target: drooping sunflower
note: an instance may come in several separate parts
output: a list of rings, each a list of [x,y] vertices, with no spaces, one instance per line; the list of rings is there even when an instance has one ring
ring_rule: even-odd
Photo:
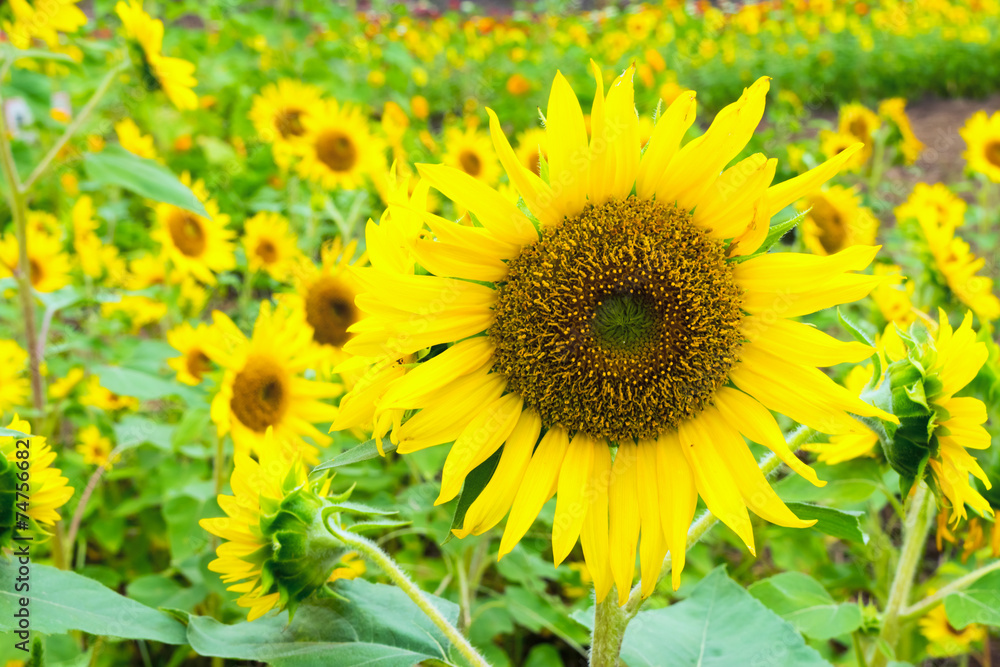
[[[317,449],[302,438],[307,437],[320,446],[330,443],[330,438],[315,427],[313,423],[333,421],[337,408],[323,401],[341,393],[340,385],[306,379],[302,373],[322,360],[323,354],[313,346],[309,329],[299,326],[284,307],[273,308],[269,302],[262,302],[251,338],[247,338],[227,315],[219,311],[212,312],[217,336],[204,350],[208,357],[224,369],[225,373],[220,387],[211,404],[211,415],[221,437],[230,432],[238,452],[261,452],[268,429],[273,429],[275,442],[311,463],[317,462]]]
[[[306,116],[301,118],[305,133],[293,142],[293,151],[300,160],[296,168],[300,175],[313,181],[328,189],[355,189],[363,185],[367,178],[384,166],[383,142],[372,133],[367,120],[359,107],[348,104],[341,104],[331,99],[322,102]]]
[[[834,254],[854,245],[870,245],[875,242],[879,221],[870,209],[861,205],[860,197],[855,189],[836,185],[814,191],[798,203],[799,210],[809,210],[802,225],[802,236],[807,249],[818,255],[829,255]]]
[[[293,152],[289,143],[305,134],[304,119],[322,106],[322,96],[320,90],[315,86],[292,79],[281,79],[276,83],[265,86],[258,95],[254,97],[249,116],[259,137],[272,145],[276,162],[283,168],[287,168]]]
[[[229,215],[221,213],[215,201],[211,199],[203,181],[199,179],[193,182],[189,173],[184,171],[181,175],[181,181],[190,188],[209,214],[207,218],[171,204],[161,203],[156,205],[157,226],[151,233],[152,238],[162,244],[162,249],[180,275],[192,275],[205,284],[215,284],[215,273],[235,268],[235,257],[233,253],[233,231],[227,228],[230,219]]]
[[[123,24],[134,62],[138,68],[143,85],[150,91],[162,90],[178,110],[192,110],[198,108],[198,98],[193,89],[197,84],[194,64],[181,58],[167,57],[162,54],[162,45],[164,30],[163,21],[150,17],[143,9],[142,0],[129,0],[128,4],[122,0],[115,5],[116,12]]]
[[[528,170],[537,175],[540,175],[540,166],[541,160],[545,155],[545,151],[544,147],[546,134],[544,129],[538,128],[531,128],[520,135],[516,152],[519,162]]]
[[[36,7],[24,0],[10,0],[9,5],[13,13],[14,23],[3,21],[3,29],[11,42],[17,49],[27,49],[31,47],[32,40],[37,39],[46,43],[51,49],[59,48],[59,33],[69,34],[76,33],[87,21],[86,14],[75,5],[81,0],[47,0]]]
[[[966,150],[963,154],[969,169],[977,173],[981,173],[995,183],[1000,183],[1000,110],[989,116],[982,109],[969,118],[966,123],[959,131],[967,146]]]
[[[273,278],[280,282],[287,282],[291,277],[295,268],[301,260],[302,254],[298,247],[298,239],[290,229],[288,220],[277,212],[261,211],[245,222],[243,244],[250,272],[264,270]]]
[[[52,466],[57,456],[43,437],[31,436],[27,448],[17,445],[18,437],[0,437],[0,501],[5,505],[0,508],[0,548],[8,547],[15,527],[15,508],[28,516],[30,530],[46,535],[45,528],[53,526],[60,520],[59,510],[72,496],[75,491],[59,468]],[[28,490],[24,492],[29,496],[30,502],[25,512],[14,505],[18,500],[15,491],[22,482],[17,476],[23,472],[27,473]],[[15,415],[7,428],[27,435],[31,434],[31,424]],[[22,470],[18,465],[18,461],[28,460],[28,469]],[[27,460],[18,455],[18,451],[28,451]]]
[[[878,115],[889,121],[898,131],[900,140],[900,150],[906,164],[914,164],[925,146],[914,134],[909,118],[905,111],[906,99],[899,97],[884,100],[879,104]]]
[[[442,158],[443,163],[459,170],[477,180],[490,186],[495,185],[500,177],[501,169],[493,150],[490,138],[488,134],[472,126],[463,128],[452,127],[446,130],[444,139],[445,147],[444,154]]]
[[[28,226],[27,233],[28,264],[31,285],[37,292],[54,292],[70,283],[70,259],[62,249],[60,239],[50,234],[39,231],[34,226]],[[12,232],[0,238],[0,278],[13,275],[17,271],[20,254],[16,237]]]
[[[5,339],[0,341],[0,414],[4,413],[13,408],[26,406],[29,393],[29,379],[23,374],[27,367],[28,353],[14,340]]]
[[[937,657],[942,657],[966,654],[972,650],[973,646],[982,643],[988,636],[986,628],[981,625],[973,623],[960,630],[951,625],[946,614],[945,605],[941,604],[935,607],[919,620],[920,632],[928,641],[927,651],[930,656]]]
[[[181,353],[178,357],[171,358],[167,360],[168,365],[176,371],[178,381],[188,385],[195,386],[202,382],[204,374],[212,370],[212,363],[205,350],[212,345],[217,336],[216,329],[206,324],[200,324],[195,328],[189,323],[185,322],[166,332],[166,339],[169,344]]]
[[[360,289],[357,279],[348,269],[351,265],[362,266],[368,262],[363,253],[357,257],[357,241],[351,241],[345,247],[339,237],[321,247],[321,260],[318,267],[307,261],[301,264],[296,278],[295,291],[281,296],[290,308],[297,312],[307,328],[312,339],[332,363],[337,363],[343,359],[342,348],[352,335],[348,330],[359,321],[361,314],[355,301]]]
[[[933,224],[949,226],[953,228],[964,226],[967,203],[956,195],[943,183],[937,183],[930,185],[923,183],[917,183],[906,201],[894,209],[895,216],[899,220],[921,220],[928,217]]]
[[[435,349],[376,398],[375,425],[385,411],[417,410],[388,435],[402,453],[453,442],[443,472],[439,505],[457,496],[468,473],[500,451],[495,475],[469,509],[459,535],[483,533],[510,513],[499,552],[506,555],[526,533],[545,501],[557,495],[552,553],[559,564],[579,540],[601,601],[615,582],[623,605],[632,582],[638,538],[644,596],[652,592],[666,551],[674,554],[674,585],[678,586],[686,537],[698,496],[753,549],[754,541],[747,509],[782,526],[808,526],[785,507],[761,473],[742,436],[769,447],[800,474],[819,484],[816,474],[789,451],[769,408],[825,432],[853,432],[862,426],[847,413],[895,418],[859,400],[815,367],[864,359],[873,353],[869,346],[842,342],[789,319],[865,296],[880,279],[852,272],[869,266],[878,248],[855,246],[830,257],[793,254],[755,255],[768,233],[770,216],[830,179],[857,147],[794,179],[769,188],[777,163],[758,153],[723,171],[747,144],[762,116],[769,79],[763,77],[718,115],[705,134],[681,147],[679,142],[694,120],[694,93],[682,94],[660,117],[646,150],[640,154],[631,69],[617,79],[606,97],[600,69],[593,65],[597,85],[589,139],[578,99],[561,73],[555,76],[546,116],[549,183],[522,167],[490,110],[492,138],[500,160],[530,214],[460,168],[420,164],[422,178],[480,223],[470,228],[427,213],[428,238],[398,241],[427,273],[356,268],[367,286],[356,302],[366,315],[344,348],[353,354],[388,360]]]
[[[838,133],[851,136],[864,144],[861,153],[863,157],[861,163],[868,162],[874,144],[873,133],[881,127],[881,119],[872,111],[860,103],[850,103],[841,107],[838,116]]]

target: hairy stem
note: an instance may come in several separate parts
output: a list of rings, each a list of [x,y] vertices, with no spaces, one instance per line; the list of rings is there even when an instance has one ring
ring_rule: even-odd
[[[327,520],[326,525],[329,531],[346,545],[357,551],[379,567],[420,609],[442,632],[469,663],[475,667],[489,667],[486,661],[456,627],[449,622],[394,560],[371,540],[341,528],[336,522]]]

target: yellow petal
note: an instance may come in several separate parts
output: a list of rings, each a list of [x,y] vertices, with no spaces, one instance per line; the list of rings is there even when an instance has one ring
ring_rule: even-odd
[[[646,599],[655,589],[668,547],[664,537],[660,514],[661,506],[657,487],[662,486],[665,493],[666,487],[657,476],[657,449],[660,445],[655,441],[640,441],[637,448],[638,498],[641,537],[639,551],[641,579],[641,596]]]
[[[713,238],[732,238],[744,231],[750,219],[752,204],[769,184],[767,177],[771,170],[767,159],[761,152],[750,156],[724,171],[702,198],[693,214],[695,223],[702,227],[709,229]]]
[[[506,279],[507,275],[506,263],[497,258],[477,253],[467,247],[443,243],[438,241],[419,240],[414,243],[414,249],[418,262],[435,275],[487,282],[498,282]]]
[[[596,603],[602,602],[609,592],[613,581],[610,568],[608,512],[609,503],[608,488],[612,467],[611,453],[606,442],[599,440],[594,444],[594,453],[592,477],[602,483],[597,485],[589,501],[581,531],[580,539],[584,557],[594,583]]]
[[[590,153],[583,115],[579,102],[569,83],[561,73],[557,72],[551,89],[546,116],[546,139],[549,169],[549,181],[555,200],[554,204],[560,215],[573,216],[582,211],[586,198],[589,182]]]
[[[619,606],[624,605],[628,598],[634,575],[637,545],[640,529],[638,498],[637,445],[633,442],[621,442],[612,469],[609,493],[609,541],[611,569],[618,592]]]
[[[648,199],[653,197],[660,179],[677,150],[683,137],[694,121],[697,108],[694,91],[687,91],[678,96],[657,121],[647,146],[641,157],[636,184],[636,195],[642,199]]]
[[[826,282],[820,287],[808,292],[796,291],[786,288],[776,291],[748,291],[743,298],[743,307],[748,313],[769,318],[777,317],[782,318],[796,317],[812,313],[863,298],[884,281],[884,277],[855,274],[845,274]]]
[[[554,563],[557,567],[571,552],[579,536],[588,502],[588,495],[594,491],[595,480],[591,477],[594,455],[594,440],[581,432],[576,434],[570,443],[559,475],[556,508],[553,525],[552,540]]]
[[[630,67],[613,82],[607,96],[605,139],[611,142],[615,157],[615,170],[611,196],[622,200],[629,195],[635,184],[639,163],[640,150],[639,125],[635,108],[633,82],[634,67]]]
[[[831,366],[843,363],[857,363],[870,357],[876,351],[872,347],[855,341],[845,342],[838,340],[815,327],[784,319],[771,319],[752,316],[744,319],[742,329],[748,339],[762,349],[792,362],[804,365],[819,366]]]
[[[493,402],[501,396],[506,387],[506,379],[498,374],[488,373],[488,367],[460,378],[434,395],[433,400],[423,409],[406,421],[392,436],[394,442],[398,443],[400,453],[407,453],[428,447],[454,441],[479,412],[482,405]]]
[[[733,269],[733,277],[740,286],[752,292],[787,292],[794,293],[811,291],[822,288],[826,284],[839,278],[849,271],[862,270],[868,266],[876,255],[881,246],[853,246],[833,255],[819,256],[801,253],[768,253],[737,264]]]
[[[822,164],[805,173],[771,187],[768,191],[769,197],[770,217],[772,217],[790,204],[800,199],[814,191],[839,172],[842,167],[856,152],[862,148],[863,144],[856,143]]]
[[[491,109],[486,108],[490,121],[490,131],[495,150],[511,182],[521,195],[528,207],[544,226],[549,226],[558,223],[562,218],[554,205],[551,189],[540,179],[521,165],[503,132],[496,114]]]
[[[687,535],[697,504],[697,490],[693,472],[684,454],[676,432],[667,432],[658,437],[656,453],[657,473],[659,479],[670,479],[670,484],[663,485],[659,491],[660,511],[663,534],[672,556],[672,586],[675,591],[679,588],[681,576],[686,561]]]
[[[459,377],[478,370],[491,359],[495,346],[486,335],[459,342],[433,358],[418,365],[388,387],[380,405],[385,408],[417,408],[426,406],[426,396],[448,385]]]
[[[590,147],[591,151],[589,199],[591,204],[598,206],[606,202],[612,192],[615,164],[615,157],[611,142],[607,136],[607,129],[605,121],[605,105],[603,79],[600,67],[591,59],[590,66],[595,79],[595,94],[592,106],[591,117],[591,140]]]

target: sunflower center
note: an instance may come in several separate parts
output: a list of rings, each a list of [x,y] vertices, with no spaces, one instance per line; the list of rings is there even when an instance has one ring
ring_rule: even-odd
[[[317,343],[339,347],[343,346],[351,337],[348,328],[357,321],[358,315],[355,303],[355,292],[342,281],[330,276],[326,276],[319,279],[308,291],[305,305],[306,319],[314,331],[313,338]]]
[[[204,229],[199,219],[195,214],[176,208],[169,217],[168,226],[173,243],[182,254],[189,257],[200,257],[206,248],[207,242]]]
[[[474,151],[468,150],[463,150],[459,155],[459,162],[463,171],[472,176],[477,177],[482,173],[482,162],[479,156]]]
[[[860,118],[856,118],[849,123],[849,131],[855,138],[864,138],[868,136],[866,122]]]
[[[272,264],[276,262],[279,254],[277,248],[274,243],[266,239],[262,239],[257,245],[255,249],[256,255],[266,264]]]
[[[1000,141],[992,141],[987,143],[984,149],[985,158],[988,162],[997,167],[1000,168]]]
[[[194,378],[200,381],[204,373],[208,372],[211,368],[211,363],[209,357],[199,350],[193,350],[186,356],[186,369]]]
[[[810,214],[819,229],[818,240],[828,254],[833,254],[843,249],[847,240],[848,230],[845,221],[839,211],[832,205],[824,199],[819,199],[813,203],[812,210]]]
[[[488,333],[496,346],[495,370],[506,375],[509,387],[540,412],[544,422],[616,441],[652,438],[702,411],[727,379],[742,343],[740,291],[725,260],[724,246],[693,224],[690,214],[673,206],[632,197],[598,206],[589,206],[579,215],[544,230],[541,238],[508,264],[508,282],[499,285],[495,322]]]
[[[250,357],[242,369],[234,379],[230,407],[235,416],[248,428],[256,432],[265,432],[268,427],[277,425],[281,420],[288,406],[287,378],[282,368],[272,360],[264,357]]]
[[[29,258],[29,277],[31,284],[37,288],[42,282],[45,276],[45,272],[43,267],[39,262],[32,258]]]
[[[315,146],[317,158],[333,171],[340,172],[350,171],[356,164],[358,156],[358,151],[351,137],[340,131],[333,130],[323,132],[318,136]]]
[[[305,130],[301,120],[304,111],[298,109],[287,108],[279,111],[275,116],[275,127],[284,139],[290,136],[300,136],[304,134]]]

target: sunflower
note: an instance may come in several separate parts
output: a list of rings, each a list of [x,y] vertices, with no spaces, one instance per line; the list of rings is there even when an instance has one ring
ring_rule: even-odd
[[[880,263],[875,265],[873,274],[889,278],[873,290],[871,296],[886,322],[893,323],[902,327],[907,327],[915,321],[916,316],[911,299],[914,289],[914,284],[902,275],[902,270],[898,265]]]
[[[184,59],[167,57],[162,54],[162,44],[164,29],[162,21],[150,17],[143,9],[141,0],[129,0],[129,2],[120,1],[115,5],[116,12],[122,22],[133,57],[133,61],[138,67],[143,85],[150,91],[162,90],[178,110],[192,110],[198,108],[198,98],[193,89],[197,84],[194,74],[195,68],[194,64]]]
[[[855,189],[835,185],[813,192],[798,203],[799,210],[808,210],[802,228],[803,241],[808,249],[818,255],[832,255],[854,245],[869,245],[874,244],[879,222],[870,209],[860,205],[860,197]]]
[[[821,151],[829,160],[838,155],[857,143],[857,139],[853,135],[825,130],[820,132],[820,145]],[[844,163],[843,171],[856,171],[868,160],[868,154],[863,151],[855,151],[849,160]]]
[[[989,116],[982,109],[969,118],[966,123],[959,131],[967,146],[966,150],[963,154],[969,169],[977,173],[981,173],[995,183],[1000,183],[1000,111],[996,112]]]
[[[282,307],[272,309],[270,302],[262,302],[251,338],[247,338],[224,312],[214,311],[213,318],[218,335],[204,350],[208,358],[223,368],[225,373],[220,387],[212,402],[211,415],[221,436],[230,432],[238,452],[261,452],[267,430],[273,429],[275,442],[293,451],[303,453],[303,458],[310,462],[316,462],[317,449],[302,439],[308,437],[321,446],[328,444],[331,439],[314,427],[314,422],[332,422],[337,409],[321,400],[339,395],[341,386],[331,383],[313,381],[302,377],[303,372],[322,360],[323,353],[312,345],[311,333]]]
[[[29,380],[23,375],[27,367],[28,353],[15,340],[6,340],[0,340],[0,413],[26,405],[29,394]]]
[[[134,334],[138,333],[145,326],[159,322],[167,315],[168,309],[167,304],[160,300],[142,295],[123,295],[116,301],[106,301],[101,304],[101,316],[109,319],[118,314],[123,315],[130,325],[130,330]]]
[[[94,217],[94,209],[91,197],[83,194],[74,204],[71,214],[73,229],[73,250],[84,274],[92,278],[98,278],[105,274],[108,278],[107,282],[113,284],[119,282],[125,273],[125,262],[119,255],[118,248],[112,244],[106,244],[96,235],[97,223]]]
[[[928,641],[927,651],[930,656],[941,657],[966,654],[971,650],[973,646],[982,643],[987,637],[986,627],[973,623],[960,630],[952,626],[949,621],[946,613],[944,603],[933,608],[923,617],[919,621],[921,633]]]
[[[193,182],[188,171],[181,174],[181,180],[203,204],[209,215],[204,217],[174,205],[163,203],[156,204],[157,225],[151,234],[152,238],[162,244],[162,250],[182,276],[190,274],[205,284],[215,284],[215,273],[235,268],[235,258],[233,252],[233,231],[226,228],[231,217],[220,212],[216,202],[210,198],[203,181],[199,179]]]
[[[291,79],[281,79],[276,83],[265,86],[258,95],[253,98],[253,103],[249,116],[259,137],[272,145],[275,159],[279,166],[286,169],[289,164],[293,153],[289,142],[305,134],[304,119],[322,107],[322,96],[320,90],[315,86]]]
[[[111,440],[102,434],[100,430],[96,425],[91,424],[78,431],[79,443],[75,446],[76,451],[83,456],[84,463],[88,465],[103,466],[110,468],[109,457],[113,449]]]
[[[334,364],[343,360],[342,348],[353,335],[348,331],[361,317],[355,299],[360,289],[356,277],[347,269],[352,265],[360,266],[367,263],[364,253],[357,257],[357,242],[353,241],[344,246],[338,238],[322,246],[320,266],[316,266],[307,261],[300,265],[294,292],[282,295],[282,299],[296,312],[305,325],[313,341]]]
[[[114,125],[116,135],[122,148],[142,158],[153,160],[158,159],[153,137],[149,135],[143,135],[141,130],[131,118],[126,118]]]
[[[914,164],[925,146],[914,134],[909,118],[905,111],[906,99],[897,97],[884,100],[879,104],[878,115],[893,124],[899,133],[901,142],[900,149],[906,164]]]
[[[59,239],[51,234],[39,231],[33,226],[28,226],[27,233],[28,265],[31,285],[37,292],[54,292],[70,283],[70,259],[63,251]],[[18,241],[13,233],[0,237],[0,278],[14,275],[18,268],[19,256]]]
[[[349,104],[342,105],[335,100],[327,100],[316,105],[315,110],[301,118],[305,133],[292,143],[294,154],[300,158],[297,168],[300,175],[328,189],[357,189],[374,173],[384,166],[383,143],[372,134],[368,122],[360,108]]]
[[[444,139],[445,147],[442,159],[445,164],[460,170],[475,179],[490,186],[496,184],[502,171],[492,148],[490,136],[474,127],[467,127],[463,129],[453,127],[446,130]]]
[[[277,212],[261,211],[245,222],[243,244],[250,272],[255,272],[263,269],[273,278],[279,282],[286,282],[291,278],[293,271],[301,260],[302,254],[298,247],[297,237],[289,228],[289,221]]]
[[[863,143],[861,163],[867,162],[871,154],[874,143],[873,133],[881,127],[881,121],[878,115],[860,103],[851,103],[843,106],[839,110],[837,130],[839,134],[852,136],[855,140]]]
[[[51,400],[60,400],[66,398],[76,388],[86,375],[85,370],[81,367],[74,367],[67,372],[63,377],[53,380],[48,387],[48,394]]]
[[[954,227],[948,224],[942,224],[927,216],[922,216],[915,222],[918,233],[922,237],[933,261],[931,264],[953,295],[962,303],[973,310],[978,316],[986,320],[1000,319],[1000,300],[993,292],[993,280],[978,273],[985,265],[985,258],[977,258],[972,252],[968,243],[956,235]],[[903,221],[903,224],[913,230],[914,220]]]
[[[520,135],[516,155],[521,165],[526,169],[537,175],[541,173],[540,167],[542,158],[546,155],[544,147],[546,134],[545,129],[535,128],[531,128]]]
[[[964,223],[967,206],[966,202],[956,195],[944,183],[937,183],[930,185],[923,183],[917,183],[906,201],[893,210],[898,221],[911,220],[922,220],[928,217],[933,224],[955,228],[961,227]]]
[[[769,188],[777,163],[758,154],[722,171],[743,149],[761,119],[769,80],[763,77],[718,115],[706,133],[680,148],[681,139],[694,119],[694,94],[681,95],[661,116],[646,150],[640,155],[631,68],[615,81],[606,97],[599,67],[592,66],[597,84],[589,143],[580,102],[562,74],[556,74],[546,116],[549,181],[538,178],[521,165],[490,110],[493,143],[508,176],[526,202],[524,211],[466,172],[446,165],[418,165],[423,178],[482,224],[473,228],[425,214],[431,234],[410,244],[423,273],[356,268],[367,286],[356,302],[366,315],[345,347],[349,353],[385,359],[435,350],[392,384],[377,403],[374,421],[385,411],[416,411],[389,434],[402,454],[453,441],[444,468],[438,505],[456,497],[468,473],[500,451],[495,475],[469,509],[458,535],[484,533],[510,512],[499,550],[502,557],[519,542],[546,501],[557,494],[553,539],[554,561],[563,561],[579,539],[601,601],[615,583],[623,605],[632,582],[638,538],[644,596],[652,592],[666,551],[674,553],[674,585],[678,586],[687,534],[698,496],[754,550],[748,510],[784,526],[809,526],[785,507],[761,473],[742,435],[768,446],[799,473],[820,484],[814,472],[789,451],[769,408],[828,433],[857,432],[862,426],[847,413],[895,418],[863,402],[815,368],[869,357],[869,346],[842,342],[789,319],[865,296],[881,279],[852,273],[869,265],[878,248],[857,245],[833,256],[756,254],[768,234],[768,218],[830,178],[856,148],[795,179]],[[411,210],[396,204],[393,215]],[[369,240],[379,228],[369,224]]]
[[[47,0],[36,9],[25,0],[10,0],[9,4],[13,13],[14,23],[3,21],[3,29],[14,46],[19,49],[29,49],[33,39],[41,40],[54,50],[59,48],[59,33],[71,34],[87,23],[87,16],[75,5],[81,0]]]
[[[20,468],[18,462],[25,460],[17,454],[26,450],[23,446],[18,446],[18,437],[0,437],[0,478],[4,491],[0,492],[0,502],[11,503],[8,507],[0,508],[0,518],[12,520],[0,522],[0,548],[9,546],[14,526],[14,504],[17,499],[13,491],[18,485],[18,474],[26,471],[28,488],[25,492],[30,498],[27,510],[22,512],[28,516],[30,529],[45,534],[45,527],[53,527],[60,519],[59,510],[69,499],[75,491],[59,469],[52,466],[56,456],[43,437],[31,436],[28,447],[27,470]],[[26,434],[31,434],[31,425],[15,414],[7,428]]]
[[[80,399],[80,405],[95,407],[108,412],[123,410],[133,411],[139,408],[139,400],[134,397],[120,395],[102,386],[99,376],[91,375],[87,380],[83,394]]]
[[[167,360],[168,365],[176,371],[178,381],[188,385],[195,386],[202,382],[204,374],[212,369],[212,363],[205,351],[207,347],[211,346],[217,337],[217,333],[214,328],[206,324],[200,324],[196,327],[192,327],[189,323],[185,322],[166,332],[166,339],[169,344],[181,353],[179,357],[174,357]]]
[[[822,463],[834,465],[861,457],[877,456],[878,452],[879,439],[877,433],[866,427],[856,432],[833,435],[828,442],[820,442],[808,443],[803,446],[804,450],[818,453],[818,460]],[[844,387],[853,394],[860,395],[871,379],[874,368],[870,365],[863,366],[858,365],[851,369],[844,381]]]

